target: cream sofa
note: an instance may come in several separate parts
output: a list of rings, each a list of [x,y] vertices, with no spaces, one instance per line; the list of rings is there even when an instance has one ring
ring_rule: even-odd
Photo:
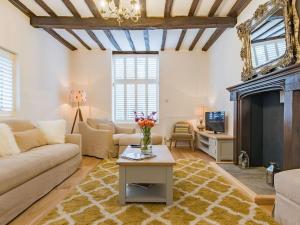
[[[79,132],[82,136],[82,142],[83,146],[82,149],[83,155],[95,156],[96,157],[101,158],[116,157],[123,152],[123,151],[128,145],[135,144],[140,144],[141,134],[137,133],[135,128],[131,128],[121,127],[116,125],[112,122],[108,120],[102,119],[92,118],[88,118],[86,122],[79,122]],[[152,134],[152,144],[157,145],[162,144],[162,137],[156,134]],[[102,123],[102,129],[98,126]]]
[[[300,169],[290,170],[281,172],[275,175],[275,188],[276,192],[275,205],[275,218],[277,222],[282,225],[300,225]]]
[[[32,204],[50,191],[56,186],[76,171],[80,167],[81,159],[81,136],[77,134],[75,135],[66,135],[66,143],[64,144],[47,145],[35,148],[26,152],[15,155],[3,157],[0,158],[0,224],[6,224]],[[35,128],[29,121],[1,121],[8,124],[14,132],[23,131]]]

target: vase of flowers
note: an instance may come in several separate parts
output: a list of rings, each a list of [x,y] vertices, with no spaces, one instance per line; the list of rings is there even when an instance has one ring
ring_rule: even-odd
[[[156,112],[152,112],[150,115],[146,116],[141,112],[139,116],[137,112],[135,112],[135,121],[138,125],[141,131],[142,136],[140,144],[141,146],[141,152],[144,154],[152,154],[151,143],[151,130],[154,126],[156,122]]]

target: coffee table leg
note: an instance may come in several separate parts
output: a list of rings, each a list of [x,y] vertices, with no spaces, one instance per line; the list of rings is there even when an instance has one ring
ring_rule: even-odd
[[[125,171],[125,167],[121,166],[119,168],[119,201],[121,205],[124,205],[125,204],[126,192],[126,186]]]
[[[167,173],[166,184],[166,203],[167,205],[171,205],[173,202],[173,171],[172,167],[167,167],[167,171],[166,175]]]

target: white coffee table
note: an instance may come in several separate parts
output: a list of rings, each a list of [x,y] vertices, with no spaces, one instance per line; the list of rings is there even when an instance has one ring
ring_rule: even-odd
[[[176,163],[167,146],[163,145],[154,145],[152,150],[156,157],[139,161],[131,160],[120,158],[116,161],[119,166],[119,196],[120,204],[124,205],[127,202],[166,202],[167,205],[172,204],[173,200],[173,167]],[[125,150],[123,154],[126,153],[137,152],[141,150],[128,146]],[[141,187],[134,185],[129,184],[152,184],[147,187]]]

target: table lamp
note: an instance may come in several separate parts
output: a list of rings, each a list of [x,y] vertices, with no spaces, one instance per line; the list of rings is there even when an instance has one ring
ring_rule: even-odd
[[[199,122],[198,129],[200,130],[204,130],[205,127],[204,122],[204,118],[206,110],[206,106],[202,105],[198,107],[196,111],[196,115],[199,116]]]
[[[76,121],[78,116],[79,116],[79,121],[83,121],[82,113],[80,108],[80,104],[81,105],[86,102],[86,92],[83,90],[71,90],[70,95],[70,102],[77,105],[77,108],[75,116],[72,127],[71,133],[73,133]]]

